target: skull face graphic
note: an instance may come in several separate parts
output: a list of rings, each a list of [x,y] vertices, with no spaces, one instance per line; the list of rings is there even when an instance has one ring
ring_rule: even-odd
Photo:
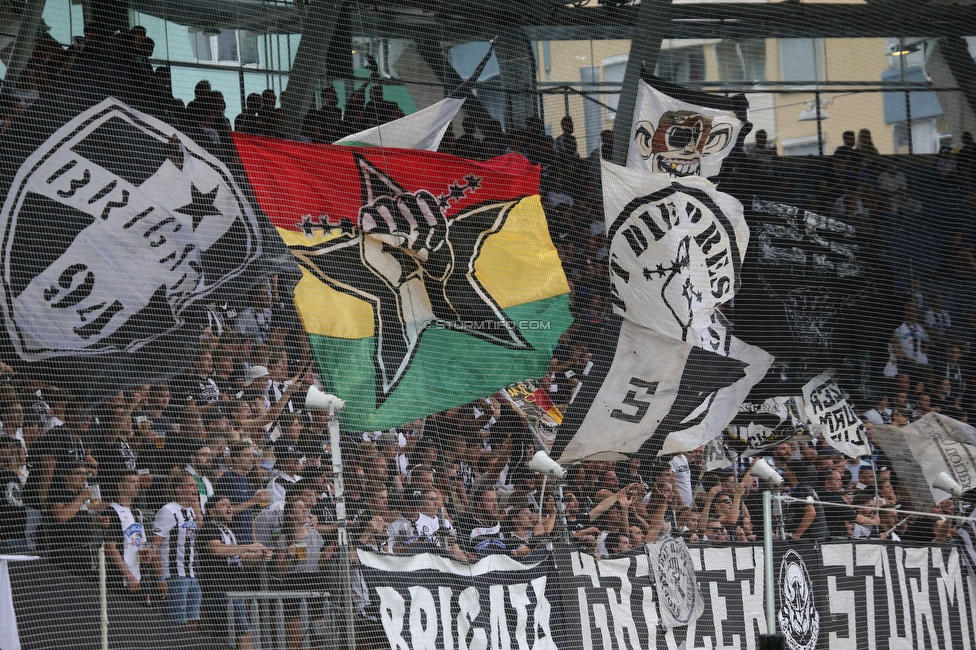
[[[795,551],[791,549],[784,554],[780,571],[780,580],[781,604],[778,616],[779,625],[791,650],[812,650],[816,647],[819,636],[819,614],[815,606],[813,586],[802,557]]]
[[[651,159],[653,171],[680,177],[701,175],[703,157],[719,154],[734,145],[733,125],[719,117],[707,116],[694,111],[676,110],[663,113],[656,127],[650,121],[639,121],[633,134],[643,160]]]

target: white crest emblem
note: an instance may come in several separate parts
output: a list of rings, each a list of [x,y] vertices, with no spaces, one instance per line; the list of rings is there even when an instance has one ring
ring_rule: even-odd
[[[662,605],[668,610],[675,621],[680,625],[688,624],[695,617],[696,601],[699,597],[692,559],[686,546],[673,537],[661,542],[657,559],[657,576],[659,576]]]
[[[715,308],[732,298],[738,282],[738,271],[748,234],[741,238],[732,224],[738,220],[737,204],[723,200],[724,196],[695,179],[686,185],[676,183],[646,196],[637,197],[624,207],[610,227],[610,272],[612,284],[612,297],[617,313],[669,336],[722,353],[728,342],[726,324]]]
[[[261,253],[259,226],[251,206],[223,163],[171,126],[109,98],[64,124],[24,161],[13,180],[0,216],[5,242],[0,254],[2,278],[2,307],[9,336],[19,356],[29,362],[62,356],[134,351],[182,326],[186,309],[235,276]]]
[[[781,564],[779,585],[781,597],[781,602],[778,614],[778,625],[786,640],[787,644],[791,650],[812,650],[816,648],[819,635],[819,614],[814,603],[814,587],[802,557],[794,550],[790,549],[784,554]]]

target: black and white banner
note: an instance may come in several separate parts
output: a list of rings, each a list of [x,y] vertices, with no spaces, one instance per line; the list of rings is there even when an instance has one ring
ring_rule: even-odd
[[[935,413],[929,413],[917,421],[901,427],[886,425],[875,425],[872,429],[872,440],[891,460],[897,473],[902,476],[923,477],[923,479],[904,482],[913,502],[920,508],[933,506],[953,496],[946,492],[931,486],[940,473],[945,473],[965,490],[976,488],[976,430],[972,426]]]
[[[814,433],[820,433],[833,448],[850,457],[871,456],[871,450],[867,439],[865,426],[846,399],[845,394],[835,382],[833,369],[815,377],[803,387],[805,411],[810,421]]]
[[[366,611],[378,612],[378,617],[392,650],[444,650],[452,648],[476,650],[491,648],[550,650],[566,647],[555,635],[560,632],[561,615],[556,590],[549,582],[558,578],[553,556],[547,553],[538,563],[522,563],[503,555],[491,555],[471,565],[463,565],[444,557],[428,554],[405,557],[382,555],[359,550],[359,558],[371,600]]]
[[[735,147],[743,130],[745,113],[748,104],[743,95],[729,97],[694,91],[668,83],[652,76],[646,76],[639,83],[627,159],[627,167],[647,172],[662,173],[677,177],[699,176],[710,177],[719,175],[723,161]]]
[[[621,460],[632,454],[680,453],[699,447],[715,437],[715,432],[723,430],[737,413],[739,405],[751,389],[765,374],[773,358],[764,351],[732,337],[729,356],[723,356],[678,340],[618,317],[612,317],[605,332],[607,340],[616,340],[616,347],[608,354],[601,351],[593,356],[594,366],[569,410],[559,431],[553,453],[563,464],[581,460]]]
[[[612,300],[615,312],[634,322],[678,340],[700,346],[720,354],[726,354],[729,346],[727,328],[716,308],[732,299],[740,282],[739,272],[749,241],[749,231],[740,201],[719,191],[713,183],[697,176],[677,180],[663,174],[653,174],[603,162],[602,178],[609,245]]]
[[[805,375],[811,368],[842,367],[847,357],[864,351],[856,342],[870,340],[879,326],[863,319],[865,306],[878,313],[881,302],[875,292],[872,272],[861,251],[862,239],[852,225],[795,206],[754,199],[748,217],[753,236],[752,251],[743,269],[743,289],[736,297],[736,333],[748,339],[763,340],[764,346],[782,362],[787,362]],[[878,340],[890,335],[890,330],[877,331]],[[790,392],[800,387],[791,385]],[[788,394],[781,388],[778,394]]]
[[[766,633],[764,559],[762,545],[705,545],[688,549],[702,607],[701,616],[677,627],[665,627],[659,594],[646,551],[636,551],[607,561],[561,548],[534,565],[489,558],[469,567],[429,555],[397,559],[359,551],[371,599],[379,606],[382,625],[392,649],[525,650],[558,648],[562,650],[674,650],[684,644],[685,650],[757,650],[760,635]],[[976,581],[969,579],[958,549],[952,545],[908,546],[881,541],[774,544],[775,613],[777,630],[784,635],[790,650],[886,650],[924,648],[972,649],[976,643]]]
[[[743,457],[749,457],[763,452],[781,443],[809,436],[807,424],[808,420],[804,408],[803,399],[797,396],[778,396],[769,398],[761,402],[744,402],[739,407],[739,411],[728,427],[726,441]]]

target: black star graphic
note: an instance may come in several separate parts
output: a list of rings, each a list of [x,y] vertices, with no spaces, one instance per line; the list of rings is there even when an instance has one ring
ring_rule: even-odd
[[[317,246],[293,246],[292,251],[303,265],[336,290],[366,301],[373,306],[375,331],[374,360],[376,371],[376,406],[380,406],[391,396],[408,370],[425,331],[432,325],[466,334],[504,348],[528,350],[534,349],[481,283],[474,272],[474,264],[488,235],[501,229],[515,201],[476,205],[455,216],[448,222],[440,210],[436,224],[428,223],[420,206],[437,207],[443,200],[426,191],[408,192],[357,153],[356,158],[360,172],[364,205],[360,212],[366,234],[357,229],[345,231],[337,238]],[[407,282],[421,280],[426,300],[411,299],[402,294]],[[374,265],[373,260],[391,256],[403,271],[391,279],[387,265]],[[429,303],[431,314],[418,321],[416,312],[410,310],[418,302]],[[403,221],[394,227],[376,213],[380,205],[385,213]],[[403,216],[403,210],[411,211],[414,221],[411,225]],[[405,242],[399,246],[389,243],[396,240]]]
[[[450,200],[459,200],[465,197],[465,191],[466,187],[462,185],[456,184],[452,184],[449,189],[450,189]]]
[[[323,230],[324,228],[320,218],[314,217],[309,214],[301,216],[301,221],[298,225],[300,229],[306,237],[311,237],[314,233],[315,230]]]
[[[205,216],[218,216],[222,214],[214,205],[219,186],[204,195],[195,185],[191,183],[191,202],[173,211],[192,217],[193,221],[192,225],[194,233]]]
[[[480,189],[482,182],[482,178],[478,177],[473,174],[470,174],[464,177],[467,182],[468,188],[473,191]]]

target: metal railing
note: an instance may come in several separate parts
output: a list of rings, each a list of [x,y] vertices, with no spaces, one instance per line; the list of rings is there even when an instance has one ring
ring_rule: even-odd
[[[301,649],[307,650],[311,647],[312,633],[316,627],[313,623],[319,618],[323,619],[322,631],[332,630],[332,635],[320,634],[327,650],[338,649],[342,644],[334,624],[328,592],[306,591],[237,591],[226,593],[227,600],[226,619],[226,641],[231,648],[237,648],[237,640],[240,634],[237,628],[234,601],[239,599],[244,605],[252,635],[252,649],[286,650],[285,615],[285,600],[299,600],[300,626],[302,636]],[[314,607],[321,600],[321,611],[310,611],[310,600]],[[316,648],[323,644],[316,643]]]

